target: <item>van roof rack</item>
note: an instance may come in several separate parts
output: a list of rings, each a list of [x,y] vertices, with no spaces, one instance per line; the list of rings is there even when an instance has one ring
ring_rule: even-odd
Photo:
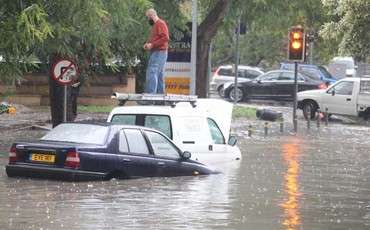
[[[168,94],[145,94],[147,93],[142,94],[122,93],[114,92],[111,97],[112,99],[116,99],[119,101],[119,105],[122,106],[128,101],[133,101],[142,102],[137,104],[148,105],[165,105],[167,104],[171,106],[171,107],[175,107],[178,102],[188,102],[190,103],[192,107],[196,107],[196,102],[198,97],[195,95],[190,95]]]

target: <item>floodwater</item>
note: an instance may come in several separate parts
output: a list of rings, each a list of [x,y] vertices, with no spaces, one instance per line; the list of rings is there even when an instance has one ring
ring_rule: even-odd
[[[20,131],[9,134],[3,133],[0,142],[0,217],[0,229],[229,229],[256,229],[260,230],[283,229],[287,230],[310,229],[370,229],[370,128],[366,127],[335,124],[319,129],[301,129],[297,137],[286,132],[282,135],[277,131],[269,133],[268,137],[263,137],[263,132],[256,131],[250,139],[246,136],[247,123],[241,121],[234,128],[239,137],[239,144],[243,153],[242,161],[224,166],[224,174],[205,176],[127,180],[115,180],[100,182],[71,183],[41,180],[7,178],[4,169],[9,140],[39,137],[41,133],[33,131]]]

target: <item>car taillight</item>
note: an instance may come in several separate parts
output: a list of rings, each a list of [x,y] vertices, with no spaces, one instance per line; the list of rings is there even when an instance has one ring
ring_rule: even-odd
[[[219,74],[219,67],[215,72],[213,76],[213,78],[215,78],[219,77],[218,72]]]
[[[12,145],[12,146],[9,153],[9,164],[14,163],[16,162],[17,158],[16,150],[16,146],[14,145]]]
[[[75,169],[80,167],[80,158],[78,153],[74,148],[73,150],[69,150],[67,154],[64,166],[67,167],[71,168],[75,168]]]
[[[317,87],[320,89],[326,89],[327,87],[328,86],[324,83],[321,84]]]

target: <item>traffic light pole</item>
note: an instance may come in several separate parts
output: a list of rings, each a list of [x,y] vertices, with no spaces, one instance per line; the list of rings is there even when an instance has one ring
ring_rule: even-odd
[[[297,124],[297,96],[298,88],[297,75],[298,67],[298,63],[296,60],[294,70],[294,94],[293,111],[293,121],[294,131],[296,134],[298,129]]]

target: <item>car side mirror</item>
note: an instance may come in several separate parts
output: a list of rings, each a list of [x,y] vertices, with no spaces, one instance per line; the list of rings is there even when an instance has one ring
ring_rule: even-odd
[[[191,153],[189,151],[185,151],[181,153],[181,155],[182,159],[186,160],[191,158]]]
[[[237,142],[237,138],[234,136],[230,136],[228,141],[228,145],[233,146],[235,146]]]
[[[257,83],[261,84],[261,80],[259,80],[261,79],[257,80]]]
[[[333,96],[335,95],[335,91],[334,89],[331,93],[332,97]]]

